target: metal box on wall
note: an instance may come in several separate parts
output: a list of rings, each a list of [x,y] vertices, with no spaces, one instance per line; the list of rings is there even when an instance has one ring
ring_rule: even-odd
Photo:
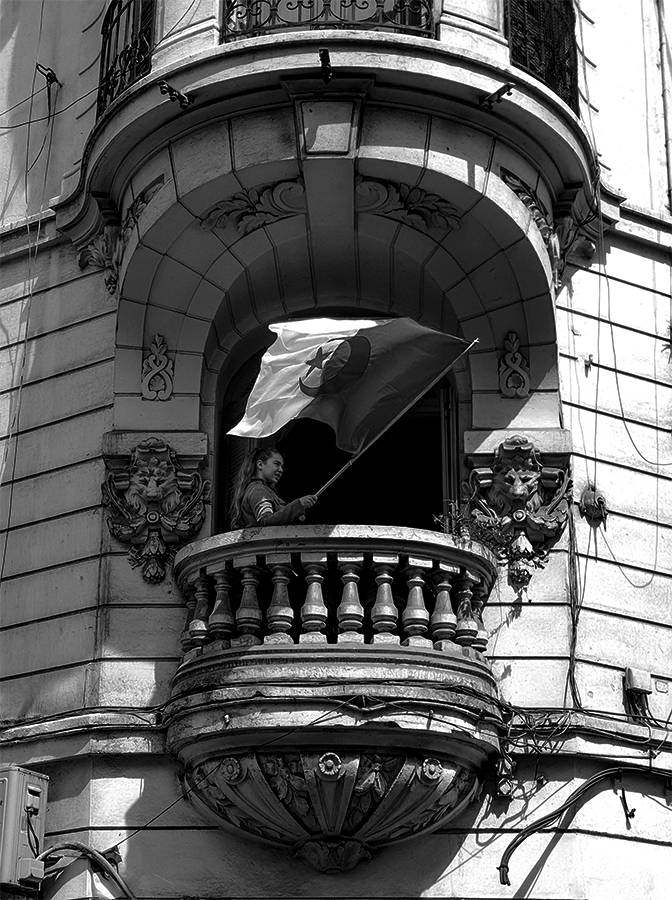
[[[49,778],[45,775],[14,765],[0,766],[0,884],[4,887],[11,887],[17,890],[34,890],[38,888],[44,873],[44,863],[36,858],[43,849],[48,786]]]

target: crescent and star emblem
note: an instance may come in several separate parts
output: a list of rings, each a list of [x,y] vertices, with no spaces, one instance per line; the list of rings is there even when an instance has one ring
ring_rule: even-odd
[[[371,348],[369,340],[360,334],[343,339],[333,339],[326,342],[319,347],[312,358],[305,361],[308,370],[298,381],[300,390],[309,397],[316,397],[322,395],[340,393],[352,387],[363,375],[369,363]]]

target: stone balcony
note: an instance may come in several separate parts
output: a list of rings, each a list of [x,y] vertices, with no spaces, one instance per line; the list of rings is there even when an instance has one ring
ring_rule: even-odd
[[[251,529],[214,536],[186,547],[176,558],[175,574],[188,602],[189,620],[183,636],[185,655],[173,681],[173,694],[167,711],[169,747],[180,759],[191,800],[216,822],[285,848],[325,872],[349,869],[381,847],[441,826],[464,810],[479,790],[486,764],[497,754],[499,717],[494,680],[482,652],[487,644],[480,613],[496,578],[496,568],[491,553],[476,543],[461,544],[445,534],[401,528],[341,525]]]

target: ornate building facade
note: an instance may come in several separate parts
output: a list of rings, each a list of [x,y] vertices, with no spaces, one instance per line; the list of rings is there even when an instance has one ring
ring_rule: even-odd
[[[672,861],[672,331],[672,136],[666,0],[601,4],[587,0],[84,0],[78,3],[8,0],[0,5],[3,210],[0,295],[2,398],[2,778],[7,798],[20,775],[16,819],[3,819],[2,879],[9,896],[157,898],[431,896],[457,898],[663,898]],[[477,344],[321,497],[304,524],[231,530],[234,477],[252,442],[226,434],[240,419],[274,323],[321,317],[356,320],[403,317]],[[346,460],[326,425],[302,419],[273,436],[286,461],[281,493],[287,498],[316,491]]]

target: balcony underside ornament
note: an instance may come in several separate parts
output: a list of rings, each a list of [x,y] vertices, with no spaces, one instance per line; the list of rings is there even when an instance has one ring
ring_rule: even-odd
[[[154,584],[164,580],[166,570],[180,544],[190,540],[198,533],[205,519],[204,501],[209,485],[197,471],[187,471],[182,468],[173,449],[159,438],[148,438],[133,449],[127,468],[110,472],[102,487],[104,504],[110,507],[111,514],[108,518],[108,525],[113,538],[130,545],[128,556],[131,567],[141,566],[144,580]]]
[[[353,869],[359,862],[370,859],[375,849],[441,827],[471,801],[480,786],[476,775],[453,761],[404,753],[343,752],[250,752],[204,761],[187,770],[185,782],[192,795],[220,824],[285,847],[322,873],[335,873]]]
[[[500,444],[489,467],[474,468],[469,480],[470,500],[470,518],[467,523],[468,530],[480,540],[489,545],[508,566],[509,581],[517,591],[526,591],[534,570],[544,566],[550,549],[562,534],[568,519],[571,499],[571,481],[567,469],[544,465],[543,455],[526,436],[514,435]]]

